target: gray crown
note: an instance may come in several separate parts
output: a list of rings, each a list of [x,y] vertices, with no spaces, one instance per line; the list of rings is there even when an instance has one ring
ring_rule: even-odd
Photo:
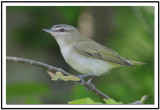
[[[57,29],[62,28],[63,28],[67,30],[78,30],[76,28],[70,25],[62,24],[58,24],[60,25],[54,25],[51,29],[53,30],[59,28]]]

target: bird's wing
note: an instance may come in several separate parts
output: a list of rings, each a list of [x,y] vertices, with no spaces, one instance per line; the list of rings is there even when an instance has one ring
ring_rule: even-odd
[[[80,53],[89,57],[93,57],[94,58],[99,59],[113,63],[121,65],[126,65],[130,66],[131,65],[128,61],[128,60],[119,56],[119,54],[112,50],[104,46],[98,44],[94,42],[95,43],[91,42],[93,43],[87,42],[79,42],[77,45],[76,43],[74,47],[76,51],[80,52]]]

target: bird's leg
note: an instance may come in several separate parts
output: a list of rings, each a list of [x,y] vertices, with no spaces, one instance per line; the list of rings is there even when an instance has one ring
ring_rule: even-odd
[[[85,81],[84,80],[83,78],[89,76],[96,74],[94,73],[89,73],[91,74],[86,74],[77,76],[79,79],[80,77],[81,82],[79,82],[83,85]],[[77,83],[79,83],[78,81]]]
[[[89,73],[91,74],[87,74],[76,76],[80,78],[81,78],[94,75],[96,73]]]
[[[84,84],[84,79],[83,78],[85,77],[94,75],[96,73],[89,73],[91,74],[87,74],[76,76],[81,79],[81,84]]]
[[[94,77],[93,75],[96,73],[89,73],[91,74],[87,74],[76,76],[79,77],[81,80],[81,84],[84,84],[84,80],[83,77],[92,76],[87,82],[88,85],[92,86],[91,89],[89,89],[87,88],[88,91],[90,91],[94,89],[95,87],[95,85],[91,83],[91,82]]]
[[[91,77],[87,82],[87,83],[91,83],[92,79],[96,76],[91,76]]]
[[[91,90],[95,89],[95,86],[92,82],[91,84],[92,79],[96,76],[92,76],[87,82],[88,85],[92,86],[90,89],[86,88],[88,91],[93,91]]]
[[[76,83],[79,83],[83,85],[85,81],[84,80],[82,77],[79,77],[81,81],[82,82],[77,81],[79,82],[76,81]]]

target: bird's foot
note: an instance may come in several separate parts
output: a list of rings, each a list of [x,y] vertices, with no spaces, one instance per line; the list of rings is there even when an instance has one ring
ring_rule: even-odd
[[[95,85],[92,83],[87,84],[90,85],[90,88],[86,88],[87,91],[93,91],[91,90],[95,89]]]
[[[95,87],[95,86],[92,82],[91,84],[92,79],[96,76],[92,76],[87,82],[87,84],[92,88],[86,88],[87,91],[91,91],[96,88]]]
[[[95,85],[92,83],[91,82],[94,77],[94,76],[91,75],[94,75],[96,73],[89,73],[91,74],[87,74],[76,76],[79,78],[80,78],[81,81],[75,83],[79,83],[83,85],[84,85],[85,82],[83,78],[89,76],[93,76],[87,81],[87,83],[90,87],[85,89],[88,91],[93,91],[91,90],[95,89]]]
[[[81,79],[79,80],[82,80],[75,83],[79,83],[83,85],[84,85],[84,81],[85,82],[83,78],[85,77],[94,75],[96,73],[89,73],[91,74],[87,74],[76,76],[79,78]]]

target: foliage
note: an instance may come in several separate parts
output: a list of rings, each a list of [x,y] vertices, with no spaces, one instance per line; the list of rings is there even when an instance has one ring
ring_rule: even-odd
[[[82,98],[84,99],[79,99],[68,102],[70,104],[103,104],[100,102],[96,102],[94,101],[90,98]]]
[[[13,103],[17,103],[32,104],[39,104],[43,103],[41,99],[44,97],[48,97],[52,94],[49,93],[50,89],[43,83],[33,82],[25,82],[21,83],[16,83],[8,85],[7,84],[6,95],[7,103],[9,103],[13,101],[14,100],[16,101]]]
[[[113,99],[102,99],[104,100],[100,102],[96,102],[92,99],[88,97],[87,98],[79,99],[67,102],[70,104],[124,104],[122,102],[118,102]],[[143,104],[144,102],[144,101],[148,100],[149,96],[145,95],[141,98],[141,99],[133,103],[129,103],[132,104]]]
[[[121,102],[117,102],[113,99],[103,99],[106,104],[124,104]]]

